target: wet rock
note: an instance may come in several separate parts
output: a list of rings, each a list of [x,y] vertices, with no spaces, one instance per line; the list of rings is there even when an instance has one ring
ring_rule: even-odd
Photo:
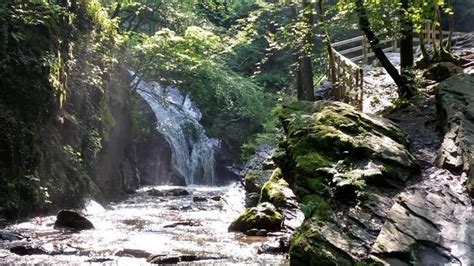
[[[267,202],[260,204],[256,207],[249,208],[245,211],[234,221],[233,221],[229,227],[229,231],[237,231],[244,232],[253,228],[258,229],[264,229],[270,231],[279,231],[281,228],[283,217],[281,213],[279,213],[273,205]]]
[[[193,198],[193,202],[206,202],[207,200],[207,198],[199,196],[194,196]]]
[[[54,228],[64,228],[78,230],[83,230],[94,229],[94,227],[92,223],[86,218],[75,211],[71,210],[60,210],[57,215],[57,218],[54,224]]]
[[[114,261],[113,260],[112,258],[92,258],[87,260],[84,262],[93,263],[102,263],[110,261]]]
[[[163,255],[159,254],[161,255],[151,255],[146,261],[152,264],[177,264],[181,262],[191,262],[196,261],[211,260],[215,260],[226,259],[223,257],[204,255]]]
[[[173,228],[179,226],[198,226],[202,225],[200,221],[198,220],[189,220],[185,221],[182,221],[173,223],[166,225],[163,226],[163,228]]]
[[[27,245],[25,246],[17,246],[10,248],[10,252],[14,253],[21,256],[30,255],[41,255],[48,254],[47,251],[40,247],[29,246]]]
[[[264,244],[258,248],[257,254],[271,254],[288,253],[289,251],[289,237],[281,237],[275,241],[268,243]]]
[[[152,264],[176,264],[180,262],[181,262],[181,260],[180,256],[176,256],[158,255],[150,255],[152,256],[148,257],[147,262],[151,263]]]
[[[436,63],[430,66],[426,72],[424,73],[424,77],[428,79],[439,81],[445,80],[451,76],[458,74],[463,73],[463,68],[460,67],[450,62],[439,62],[441,63]]]
[[[119,251],[118,251],[114,254],[115,256],[124,257],[145,258],[151,257],[149,256],[152,254],[143,250],[133,249],[124,249]]]
[[[268,235],[268,231],[264,229],[257,229],[253,228],[253,229],[248,230],[244,232],[245,235],[250,236],[266,236]]]
[[[459,170],[461,167],[463,172],[467,173],[468,179],[467,187],[471,194],[474,195],[474,89],[474,75],[464,74],[460,74],[445,80],[437,85],[438,112],[443,121],[444,128],[446,133],[442,149],[438,158],[438,164],[452,170]]]
[[[186,196],[190,194],[186,189],[180,188],[174,188],[172,189],[164,190],[160,190],[152,189],[148,191],[148,194],[151,196],[161,197],[178,196]]]
[[[211,199],[211,200],[218,201],[219,201],[223,198],[221,196],[217,195],[216,196],[212,196]]]
[[[0,229],[0,240],[13,241],[21,240],[25,238],[21,235],[16,233],[5,231],[1,231]]]
[[[254,207],[258,205],[260,198],[260,193],[258,192],[252,192],[250,193],[246,193],[245,202],[245,206],[249,208],[250,207]]]

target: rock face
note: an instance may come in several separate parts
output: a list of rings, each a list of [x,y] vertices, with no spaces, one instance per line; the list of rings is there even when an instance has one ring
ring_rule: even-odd
[[[271,156],[275,149],[274,147],[266,146],[257,147],[256,153],[250,158],[241,174],[243,177],[243,183],[246,193],[246,207],[249,208],[255,207],[259,204],[269,204],[275,206],[277,211],[283,215],[283,222],[281,226],[282,231],[288,234],[292,233],[296,228],[300,226],[304,218],[303,214],[299,208],[295,195],[286,181],[282,178],[281,169],[277,168],[271,158]],[[248,235],[264,235],[260,230],[248,230],[244,233]]]
[[[94,229],[93,225],[88,219],[76,212],[71,210],[60,210],[57,215],[57,219],[55,222],[54,227],[57,228],[64,228],[78,230],[83,230]]]
[[[349,105],[325,101],[321,101],[314,103],[299,103],[283,108],[280,112],[280,118],[286,134],[286,140],[280,144],[280,148],[274,154],[273,159],[277,166],[281,168],[282,175],[295,191],[306,217],[305,221],[293,236],[290,246],[291,265],[351,265],[358,261],[368,262],[371,247],[384,223],[393,201],[391,197],[419,169],[414,157],[408,152],[405,146],[407,142],[404,133],[393,123],[385,119],[372,117],[359,112]]]
[[[236,231],[245,232],[252,229],[264,229],[270,231],[279,231],[281,228],[283,217],[281,213],[279,213],[273,205],[267,202],[255,206],[244,211],[229,227],[229,231]]]
[[[474,195],[474,75],[463,74],[452,77],[438,84],[437,88],[438,110],[444,122],[444,127],[446,134],[438,160],[438,164],[456,172],[464,171],[468,177],[468,188],[472,195]]]

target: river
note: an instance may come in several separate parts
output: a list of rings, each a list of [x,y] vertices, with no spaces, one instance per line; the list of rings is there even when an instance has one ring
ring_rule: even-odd
[[[166,258],[180,257],[197,260],[192,262],[181,262],[182,264],[203,265],[288,265],[286,254],[259,254],[259,247],[277,242],[282,235],[278,234],[265,237],[247,236],[240,233],[228,232],[227,228],[230,223],[244,208],[243,203],[244,191],[238,184],[222,187],[192,186],[183,188],[190,194],[182,196],[151,196],[149,190],[164,191],[177,188],[165,186],[142,188],[125,200],[102,207],[93,201],[89,202],[83,212],[94,225],[95,229],[75,232],[53,229],[55,216],[36,217],[23,222],[5,227],[4,232],[15,232],[26,238],[12,241],[0,240],[0,264],[74,264],[100,263],[106,265],[148,265],[146,258],[151,254]],[[25,245],[39,248],[49,254],[20,256],[9,251],[11,247]]]

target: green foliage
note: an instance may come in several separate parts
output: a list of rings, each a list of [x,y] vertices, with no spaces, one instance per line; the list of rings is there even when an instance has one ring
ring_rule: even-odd
[[[329,203],[322,197],[315,195],[306,195],[302,200],[300,204],[300,208],[303,212],[304,213],[306,218],[309,218],[314,217],[319,220],[327,218],[330,214],[331,208]]]
[[[103,127],[102,116],[97,119],[97,112],[106,114],[103,100],[104,80],[118,61],[114,51],[118,50],[124,38],[118,32],[117,20],[110,20],[98,0],[81,1],[76,4],[64,6],[53,1],[37,1],[24,2],[12,1],[5,1],[0,4],[0,82],[2,88],[0,102],[0,214],[5,213],[9,218],[20,217],[32,211],[48,207],[52,200],[54,204],[74,206],[86,191],[90,191],[90,181],[84,167],[90,164],[101,149],[101,141],[108,127]],[[63,105],[68,97],[67,93],[77,94],[82,92],[87,119],[66,112]],[[63,136],[66,143],[59,143],[59,133],[52,129],[54,124],[64,118],[72,123],[72,127],[80,126],[87,133],[83,136]],[[80,63],[72,58],[88,44],[88,53]],[[80,80],[81,84],[73,84],[78,90],[72,91],[68,86],[72,80]],[[75,76],[67,76],[74,69]],[[81,149],[72,149],[83,145]]]
[[[90,166],[94,161],[99,152],[101,151],[102,147],[102,142],[101,144],[102,139],[97,129],[91,128],[84,136],[82,142],[82,150],[84,161],[86,165],[86,166]]]
[[[228,68],[221,59],[220,52],[225,49],[223,41],[219,36],[205,29],[195,26],[191,26],[186,29],[182,36],[168,29],[161,30],[151,37],[142,36],[142,42],[133,48],[134,66],[146,79],[160,80],[162,84],[177,86],[183,91],[189,93],[194,101],[198,104],[203,114],[202,123],[211,135],[227,138],[234,144],[239,145],[258,129],[259,125],[267,120],[269,112],[270,96],[263,92],[261,88],[251,80],[240,75]],[[248,126],[244,131],[241,125],[244,123]]]

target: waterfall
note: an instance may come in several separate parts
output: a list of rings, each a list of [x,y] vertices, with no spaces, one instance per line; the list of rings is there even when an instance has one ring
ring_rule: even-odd
[[[214,185],[214,180],[215,161],[214,154],[220,143],[218,139],[208,137],[200,122],[202,114],[192,101],[189,95],[183,95],[176,87],[164,87],[156,82],[148,82],[135,78],[132,84],[137,87],[137,92],[144,98],[151,107],[157,119],[157,129],[167,140],[171,147],[172,153],[172,167],[184,177],[188,185],[195,184]]]

